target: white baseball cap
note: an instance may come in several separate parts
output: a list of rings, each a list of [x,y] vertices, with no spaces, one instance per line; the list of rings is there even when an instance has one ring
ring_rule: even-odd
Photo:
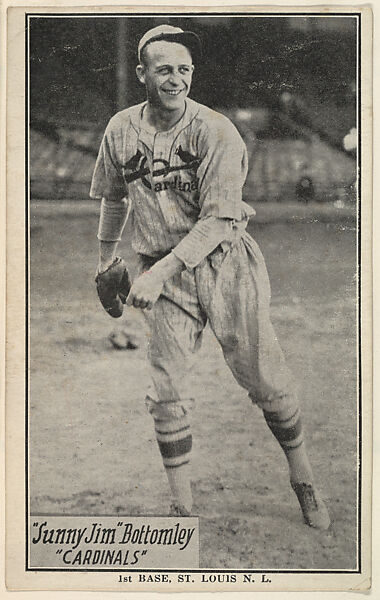
[[[201,56],[201,43],[198,35],[190,31],[185,31],[180,28],[164,24],[166,25],[160,25],[147,31],[141,39],[138,46],[138,59],[141,60],[141,52],[150,42],[163,40],[180,43],[185,46],[190,50],[193,60],[199,59]]]

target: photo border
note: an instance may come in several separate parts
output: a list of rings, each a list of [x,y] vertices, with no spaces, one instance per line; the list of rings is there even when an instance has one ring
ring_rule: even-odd
[[[143,12],[147,7],[142,6],[137,9],[127,5],[122,12],[78,12],[80,7],[71,13],[61,10],[57,13],[49,12],[36,13],[37,7],[28,10],[25,14],[25,214],[25,342],[25,512],[25,572],[73,572],[102,573],[122,572],[209,573],[234,573],[321,574],[362,574],[362,550],[363,542],[362,521],[363,517],[362,504],[363,489],[362,482],[363,446],[363,405],[362,320],[363,316],[362,295],[362,175],[362,115],[361,110],[362,78],[362,19],[363,9],[358,5],[358,12],[344,12],[345,7],[336,7],[338,12],[329,11],[328,15],[322,12],[310,12],[307,6],[301,8],[306,10],[295,10],[280,12],[268,12],[264,6],[259,12],[249,11],[239,12],[237,7],[228,7],[222,11],[207,10],[193,11],[188,6],[172,12],[169,7],[156,7],[154,12]],[[326,17],[341,16],[358,17],[358,71],[357,92],[359,149],[357,159],[358,170],[357,249],[357,265],[358,273],[357,296],[358,303],[357,307],[358,323],[357,331],[358,347],[357,377],[358,385],[357,406],[358,428],[357,507],[357,570],[335,569],[330,570],[308,569],[297,570],[291,569],[199,569],[195,570],[147,569],[93,569],[43,569],[29,568],[28,563],[29,529],[29,425],[28,421],[29,411],[29,312],[30,270],[29,257],[30,231],[29,148],[29,21],[29,17],[86,17],[90,18],[105,17],[141,17],[156,16],[160,14],[171,16],[224,16],[259,17],[270,16],[276,17],[289,16],[321,16]]]

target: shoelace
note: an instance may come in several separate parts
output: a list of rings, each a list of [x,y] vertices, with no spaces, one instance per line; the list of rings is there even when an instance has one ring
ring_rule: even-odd
[[[302,489],[303,493],[303,500],[306,508],[309,509],[313,509],[317,510],[318,506],[313,489],[310,485],[304,484]]]

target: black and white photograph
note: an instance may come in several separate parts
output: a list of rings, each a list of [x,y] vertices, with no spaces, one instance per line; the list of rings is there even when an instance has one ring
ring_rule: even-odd
[[[24,98],[24,196],[16,199],[23,218],[25,284],[23,385],[24,469],[24,548],[18,548],[26,575],[35,575],[43,590],[67,580],[73,590],[92,580],[96,589],[185,591],[200,590],[258,591],[286,589],[286,576],[305,576],[300,589],[349,589],[356,575],[363,589],[369,589],[369,500],[363,496],[370,488],[369,432],[371,397],[363,392],[368,371],[363,362],[363,275],[368,261],[362,241],[371,199],[363,194],[363,35],[363,13],[361,8],[326,12],[313,10],[198,10],[78,10],[23,10]]]

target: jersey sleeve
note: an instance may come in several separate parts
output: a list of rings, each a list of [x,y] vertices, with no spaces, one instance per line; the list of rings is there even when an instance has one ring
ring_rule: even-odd
[[[199,203],[201,210],[199,220],[210,216],[238,220],[242,219],[242,189],[247,175],[248,165],[248,159],[246,147],[240,135],[232,123],[225,117],[218,115],[215,119],[216,123],[209,124],[199,137],[199,152],[201,161],[197,174],[199,178]]]
[[[122,131],[113,117],[109,123],[104,134],[99,151],[93,174],[90,191],[90,197],[97,199],[107,198],[109,200],[120,200],[127,195],[127,188],[124,181],[119,157],[122,150]]]
[[[200,213],[197,222],[192,229],[173,250],[173,254],[183,262],[188,269],[194,268],[222,242],[230,239],[233,232],[235,221],[246,224],[250,215],[255,214],[253,210],[242,201],[242,189],[246,178],[248,166],[248,158],[245,144],[233,124],[225,117],[215,113],[214,121],[202,130],[198,140],[198,154],[201,158],[201,162],[197,172],[199,179],[199,197]]]

